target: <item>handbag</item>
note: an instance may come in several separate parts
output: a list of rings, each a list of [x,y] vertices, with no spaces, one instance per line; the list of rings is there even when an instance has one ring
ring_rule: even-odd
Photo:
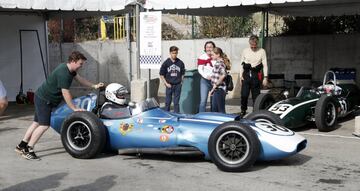
[[[234,87],[233,83],[233,79],[231,75],[228,73],[225,78],[226,90],[228,91],[232,91]]]

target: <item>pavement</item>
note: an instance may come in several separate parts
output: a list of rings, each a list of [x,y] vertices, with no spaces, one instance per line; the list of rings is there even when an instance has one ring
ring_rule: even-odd
[[[0,190],[34,190],[38,191],[47,190],[146,190],[254,190],[258,191],[265,190],[321,190],[325,191],[342,190],[360,190],[360,156],[359,152],[360,144],[360,139],[351,135],[354,129],[354,118],[350,117],[339,122],[339,128],[329,133],[321,133],[313,126],[308,126],[295,130],[308,139],[308,147],[300,153],[286,159],[264,162],[256,162],[249,172],[235,173],[229,173],[218,170],[214,164],[198,156],[134,155],[119,155],[115,153],[102,154],[95,159],[83,160],[72,158],[64,149],[61,143],[59,135],[53,130],[49,129],[40,140],[35,149],[42,160],[38,161],[28,161],[14,152],[15,145],[19,142],[33,118],[33,106],[28,106],[11,104],[4,116],[0,116]],[[239,113],[239,100],[227,100],[227,113]]]

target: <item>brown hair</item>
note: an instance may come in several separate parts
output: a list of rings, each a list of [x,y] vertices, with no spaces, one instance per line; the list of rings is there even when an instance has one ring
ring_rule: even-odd
[[[221,48],[217,47],[216,46],[213,50],[213,51],[215,54],[219,54],[220,56],[220,58],[222,58],[226,67],[226,70],[231,70],[231,64],[229,59],[227,55],[223,52]]]
[[[259,41],[259,37],[255,35],[251,35],[249,38],[249,41],[254,41],[258,42]]]
[[[68,58],[68,61],[69,63],[73,61],[76,62],[81,59],[82,60],[87,60],[87,59],[83,54],[78,51],[73,51]]]
[[[179,49],[179,48],[175,46],[171,46],[169,50],[171,52],[180,50]]]
[[[207,41],[204,45],[204,50],[206,50],[206,46],[209,44],[212,44],[213,48],[217,47],[216,46],[214,42],[212,41]]]

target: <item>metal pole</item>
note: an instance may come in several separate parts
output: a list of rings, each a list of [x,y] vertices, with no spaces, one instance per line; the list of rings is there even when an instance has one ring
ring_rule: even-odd
[[[46,49],[45,47],[46,61],[46,71],[48,75],[50,73],[49,66],[49,46],[48,31],[48,21],[49,19],[47,15],[45,17],[44,29],[45,31],[45,45]]]
[[[40,51],[41,58],[43,66],[44,73],[45,77],[45,79],[47,79],[47,75],[44,61],[43,54],[41,46],[41,44],[38,32],[39,31],[35,30],[37,37],[37,39]]]
[[[266,37],[268,37],[269,33],[269,11],[266,11]]]
[[[23,59],[22,44],[22,30],[19,30],[20,44],[20,64],[21,80],[20,89],[20,93],[23,93]]]
[[[151,69],[148,69],[148,74],[147,89],[147,98],[150,98],[150,89],[151,75]]]
[[[63,27],[64,29],[63,22],[63,18],[61,13],[60,15],[60,30],[61,28],[60,33],[60,37],[59,42],[60,40],[59,44],[60,50],[60,59],[62,63],[63,61],[63,53],[62,49],[63,33]]]
[[[264,44],[265,32],[265,12],[263,9],[262,14],[262,24],[261,37],[260,35],[261,41],[261,45],[260,43],[261,48],[264,48]]]
[[[128,57],[129,67],[129,80],[131,83],[132,79],[132,66],[131,49],[131,41],[130,37],[131,33],[130,26],[130,16],[128,12],[125,17],[126,19],[126,24],[125,22],[126,30],[126,39],[128,46],[128,53],[129,59]]]
[[[195,18],[192,14],[191,18],[192,24],[192,39],[196,38],[195,37]]]
[[[151,69],[148,69],[148,73],[147,88],[147,98],[150,98],[150,89],[151,75]],[[147,11],[148,13],[148,10]]]
[[[139,80],[141,78],[140,61],[139,62],[140,56],[140,51],[139,53],[140,45],[140,5],[137,3],[135,6],[136,25],[136,56],[137,72],[137,79]]]

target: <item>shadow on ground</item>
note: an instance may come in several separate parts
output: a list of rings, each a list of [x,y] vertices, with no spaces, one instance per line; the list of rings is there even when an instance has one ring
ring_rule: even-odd
[[[255,169],[253,170],[258,170],[266,168],[272,166],[300,166],[306,163],[312,159],[312,157],[307,155],[301,154],[296,154],[296,155],[286,158],[280,160],[266,161],[260,161],[256,162],[253,168]]]
[[[59,187],[60,185],[60,180],[62,180],[66,175],[67,177],[68,173],[57,173],[55,174],[49,175],[45,177],[31,180],[17,184],[15,185],[4,189],[3,191],[12,191],[25,190],[29,191],[32,190],[41,191],[49,189],[53,189]]]
[[[59,190],[55,188],[57,188],[61,185],[60,181],[66,176],[69,174],[67,173],[57,173],[41,178],[35,179],[20,183],[10,187],[4,189],[3,191],[16,191],[20,190],[33,191],[41,191],[50,189],[55,190]],[[85,191],[95,191],[99,190],[106,191],[111,189],[116,183],[115,179],[118,177],[114,175],[110,175],[108,176],[100,177],[93,182],[91,183],[77,186],[73,186],[63,190],[66,191],[70,191],[75,190],[80,191],[84,190]]]
[[[34,113],[34,106],[32,105],[19,105],[13,102],[11,102],[5,112],[1,117],[0,115],[0,122],[3,121],[11,119],[24,117],[26,116],[30,116],[32,117]]]
[[[70,187],[62,191],[72,191],[74,190],[79,191],[99,191],[97,190],[105,191],[110,190],[116,183],[115,179],[118,177],[114,175],[111,175],[107,176],[101,177],[97,179],[92,183],[76,186]]]

